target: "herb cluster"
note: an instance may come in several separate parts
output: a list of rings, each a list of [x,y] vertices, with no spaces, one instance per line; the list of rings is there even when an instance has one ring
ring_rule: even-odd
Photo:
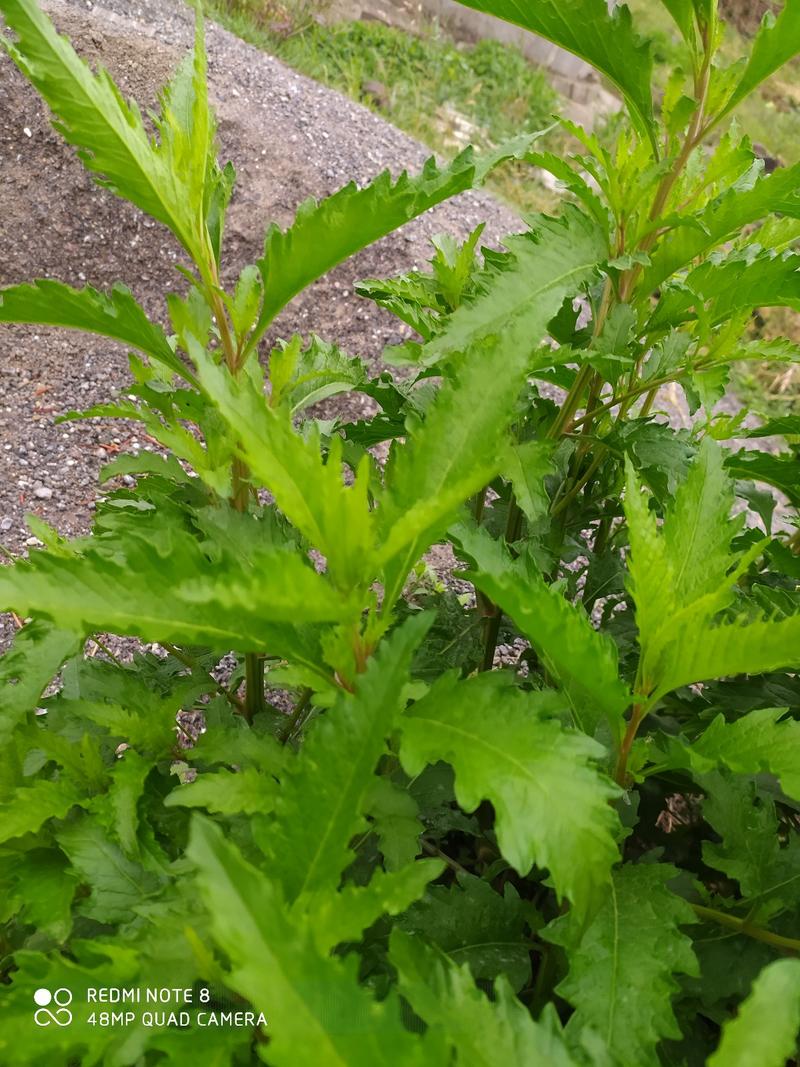
[[[154,130],[103,71],[92,73],[32,0],[1,0],[7,51],[51,107],[62,133],[98,180],[169,228],[186,251],[180,291],[167,296],[169,332],[150,319],[122,284],[107,293],[46,280],[0,290],[0,321],[81,328],[129,345],[133,383],[125,398],[87,413],[140,421],[164,452],[118,457],[103,473],[136,478],[98,500],[92,535],[72,542],[37,523],[44,549],[0,571],[0,605],[27,620],[0,666],[1,1058],[16,1064],[268,1063],[277,1067],[441,1064],[780,1067],[794,1055],[799,1020],[800,598],[798,418],[746,429],[743,417],[714,413],[737,360],[800,360],[793,343],[743,340],[754,306],[800,306],[800,164],[768,175],[728,120],[745,97],[800,49],[800,6],[793,0],[763,26],[740,64],[722,66],[716,0],[664,0],[685,41],[685,61],[656,109],[649,51],[624,7],[609,15],[604,0],[472,0],[468,5],[517,22],[586,58],[618,87],[629,112],[611,145],[571,127],[583,151],[566,159],[538,151],[535,134],[478,157],[469,149],[452,162],[303,204],[289,229],[269,228],[262,257],[223,289],[224,220],[235,172],[217,161],[200,17],[195,49],[163,92]],[[551,169],[568,191],[560,217],[536,216],[498,252],[439,238],[429,271],[364,281],[358,290],[412,326],[418,339],[385,353],[405,373],[377,375],[330,339],[290,337],[259,360],[265,332],[293,296],[351,255],[515,158]],[[201,1029],[169,1025],[33,1027],[34,991],[67,988],[81,1004],[96,987],[150,988],[166,981],[258,1025]],[[315,418],[315,403],[351,390],[373,398],[373,418],[345,424]],[[126,663],[81,652],[87,640],[111,632],[161,646]],[[657,414],[661,387],[680,388],[694,417],[691,430],[675,430]],[[456,555],[458,586],[426,581],[420,561],[442,542]],[[176,743],[176,717],[201,711],[206,729],[188,749]],[[777,455],[742,447],[742,438],[785,437]],[[268,703],[275,689],[291,695],[291,715]],[[216,668],[233,649],[237,666],[228,680]],[[510,667],[498,648],[521,650]]]

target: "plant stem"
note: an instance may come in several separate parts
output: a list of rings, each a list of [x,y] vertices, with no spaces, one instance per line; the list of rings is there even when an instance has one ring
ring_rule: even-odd
[[[631,718],[628,723],[618,756],[614,775],[614,779],[619,785],[624,787],[627,774],[627,765],[631,749],[639,727],[648,711],[646,704],[635,704],[632,711]]]
[[[311,688],[307,687],[302,690],[294,708],[291,714],[288,718],[284,729],[281,733],[280,739],[281,743],[285,745],[294,734],[297,727],[304,713],[310,702],[312,694]]]
[[[485,622],[492,616],[493,612],[497,610],[490,599],[481,590],[474,586],[474,588],[479,615]],[[477,525],[480,526],[482,521],[488,487],[484,487],[475,497],[472,503],[472,508],[473,516]]]
[[[546,943],[541,946],[540,959],[529,1009],[537,1016],[551,1000],[557,974],[555,963],[555,957],[552,947]]]
[[[570,424],[574,425],[574,415],[584,388],[588,383],[588,393],[586,403],[586,412],[592,411],[596,404],[602,388],[603,382],[601,377],[588,363],[583,366],[566,399],[558,418],[548,433],[548,437],[557,437],[569,430]],[[563,493],[567,493],[569,499],[573,499],[572,487],[577,479],[580,466],[589,447],[587,436],[591,428],[592,417],[582,419],[581,443],[570,465],[570,474],[561,485],[558,496],[553,500],[554,506],[558,501],[558,497]],[[610,276],[606,276],[601,301],[594,319],[592,334],[593,340],[599,337],[603,329],[613,302],[613,286]],[[589,476],[598,468],[595,464]],[[551,509],[552,514],[558,513]]]
[[[589,481],[600,465],[603,459],[606,450],[602,445],[598,445],[597,452],[595,456],[582,476],[558,502],[554,502],[554,506],[551,510],[551,515],[554,517],[563,511],[571,502]]]
[[[704,53],[702,65],[695,79],[695,95],[697,106],[683,145],[674,165],[662,180],[656,193],[649,216],[649,222],[655,222],[664,211],[670,195],[693,151],[703,139],[707,132],[703,127],[710,80],[711,65],[713,54],[711,43],[714,31],[707,28],[704,34]],[[635,264],[623,277],[620,282],[620,302],[627,302],[642,271],[642,264]],[[659,237],[659,228],[654,226],[638,245],[638,251],[646,254],[653,248]]]
[[[245,658],[245,686],[244,715],[248,722],[252,722],[254,716],[265,710],[267,706],[264,691],[265,665],[264,657],[257,653],[246,653]]]
[[[546,438],[552,440],[559,438],[567,429],[579,405],[581,396],[593,373],[592,367],[587,363],[581,367],[556,419],[547,432]]]
[[[226,364],[231,374],[236,377],[241,367],[243,359],[240,343],[235,342],[230,330],[226,310],[218,291],[219,285],[218,274],[214,263],[212,271],[213,278],[208,293],[209,302],[215,317]],[[245,653],[245,694],[242,713],[248,723],[252,722],[254,716],[267,708],[264,693],[264,657],[257,653]],[[246,511],[250,495],[249,472],[244,461],[237,457],[232,462],[231,473],[232,493],[230,503],[239,512]]]
[[[647,394],[645,401],[639,413],[639,417],[643,418],[649,415],[651,409],[658,391],[657,388],[651,388]]]
[[[800,953],[800,940],[787,937],[775,933],[765,928],[749,922],[747,918],[742,919],[721,911],[696,904],[691,904],[693,909],[698,918],[715,922],[757,940],[782,950],[794,953]]]
[[[573,421],[573,429],[577,428],[598,415],[628,401],[634,400],[644,393],[654,393],[663,385],[676,381],[692,371],[702,369],[702,361],[692,366],[678,369],[675,373],[658,378],[648,380],[646,384],[641,383],[637,386],[630,389],[624,393],[617,395]]]
[[[118,667],[122,669],[126,669],[125,665],[108,646],[95,635],[91,639],[104,654]]]
[[[486,602],[491,612],[486,617],[484,637],[484,651],[480,671],[484,672],[492,669],[502,617],[502,610],[496,605],[487,600]],[[510,499],[505,535],[506,544],[510,546],[517,541],[520,535],[522,519],[522,512],[513,494]]]
[[[244,709],[242,701],[234,694],[220,683],[208,672],[190,655],[174,645],[165,642],[161,642],[162,647],[166,649],[169,654],[194,671],[206,674],[212,681],[218,693],[226,698],[238,712],[243,713]],[[101,644],[102,651],[107,651]],[[98,645],[97,639],[93,638]]]
[[[423,838],[421,841],[422,848],[428,855],[437,857],[441,859],[453,870],[458,873],[469,875],[469,872],[460,864],[447,855],[438,848]]]

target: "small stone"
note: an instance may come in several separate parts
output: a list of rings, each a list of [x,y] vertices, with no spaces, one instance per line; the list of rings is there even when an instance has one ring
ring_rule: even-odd
[[[25,545],[29,547],[43,547],[43,542],[35,536],[31,536],[26,539]]]
[[[53,492],[51,488],[44,486],[39,486],[34,489],[34,495],[37,499],[44,500],[49,500],[53,497]]]
[[[23,131],[26,137],[30,138],[31,136],[32,138],[32,132],[30,128],[26,127],[24,127]]]
[[[9,517],[4,517],[0,522],[0,531],[6,532],[12,528],[13,524],[13,520]]]

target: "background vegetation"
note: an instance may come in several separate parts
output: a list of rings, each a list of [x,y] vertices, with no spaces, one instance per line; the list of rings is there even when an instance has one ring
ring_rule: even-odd
[[[562,111],[563,100],[552,89],[545,74],[533,67],[516,49],[488,40],[474,46],[456,41],[443,26],[420,18],[416,24],[418,33],[372,21],[333,18],[330,0],[212,0],[211,11],[220,22],[248,41],[276,55],[302,73],[343,92],[375,110],[446,158],[469,142],[488,147],[518,132],[540,130]],[[800,157],[800,61],[793,61],[741,103],[737,118],[742,130],[770,157],[788,165]],[[768,415],[800,412],[800,374],[794,366],[776,372],[773,366],[756,362],[735,372],[737,392],[749,404]],[[638,29],[654,41],[656,83],[663,93],[672,70],[686,64],[681,40],[664,6],[651,0],[631,0]],[[518,211],[553,209],[558,199],[529,166],[517,165],[492,176],[487,187]],[[761,0],[728,0],[723,12],[728,18],[720,53],[728,63],[747,53],[749,39],[764,13],[778,6]],[[766,309],[753,321],[752,337],[788,336],[800,341],[800,317],[793,310]],[[558,127],[547,137],[546,146],[559,154],[579,147],[568,132]],[[602,120],[597,133],[604,137]]]

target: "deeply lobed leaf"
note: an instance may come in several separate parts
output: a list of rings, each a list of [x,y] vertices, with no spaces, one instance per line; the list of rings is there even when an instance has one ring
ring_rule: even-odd
[[[492,1067],[498,1064],[546,1064],[550,1067],[573,1067],[574,1063],[559,1035],[540,1022],[536,1023],[514,995],[503,977],[495,983],[495,999],[491,1000],[476,986],[467,965],[458,966],[444,955],[418,939],[395,929],[391,935],[390,958],[398,970],[400,990],[432,1030],[443,1038],[457,1052],[457,1062]]]
[[[454,766],[456,798],[466,811],[472,811],[484,800],[490,800],[494,808],[497,838],[502,855],[523,875],[534,865],[548,869],[558,895],[570,900],[577,915],[585,916],[602,893],[618,855],[615,838],[617,819],[609,804],[618,791],[593,763],[603,757],[604,748],[583,733],[564,728],[555,716],[560,704],[552,693],[523,693],[502,673],[486,673],[463,682],[447,674],[403,716],[400,757],[406,771],[414,777],[429,763],[445,760]],[[553,796],[560,796],[558,806],[552,803]]]
[[[202,22],[198,15],[195,51],[163,93],[161,114],[156,120],[160,141],[150,140],[137,104],[126,101],[107,72],[101,68],[96,75],[76,54],[67,38],[57,34],[52,23],[34,0],[7,0],[2,8],[6,24],[17,36],[15,44],[6,36],[0,37],[0,43],[53,110],[59,130],[68,142],[77,147],[84,165],[105,185],[171,229],[187,250],[198,260],[204,260],[209,240],[205,212],[215,200],[214,189],[222,181],[213,156],[214,129],[208,108],[206,84],[206,64]]]
[[[465,555],[474,561],[474,568],[466,574],[491,600],[506,612],[530,641],[551,674],[568,698],[576,726],[593,737],[600,723],[605,718],[614,736],[620,732],[623,715],[631,697],[619,676],[616,649],[607,637],[597,632],[581,608],[570,604],[559,590],[546,583],[531,561],[513,560],[503,548],[483,531],[461,524],[453,532]]]
[[[257,262],[264,284],[265,297],[256,332],[262,332],[289,301],[303,289],[344,260],[441,202],[484,181],[493,168],[506,160],[524,158],[538,134],[518,138],[484,158],[475,158],[472,148],[463,151],[449,166],[440,169],[433,158],[429,159],[418,176],[410,177],[405,171],[395,182],[387,170],[361,189],[352,183],[323,201],[307,200],[300,208],[292,225],[285,232],[273,224],[266,237],[264,257]]]
[[[269,854],[273,876],[281,882],[287,900],[291,903],[302,893],[336,887],[345,868],[353,858],[349,848],[351,840],[365,825],[363,813],[371,792],[375,768],[405,701],[403,694],[412,657],[431,620],[425,615],[411,618],[383,643],[358,680],[354,694],[344,692],[332,709],[315,724],[299,756],[289,762],[276,801],[275,822],[259,841]]]
[[[439,1043],[420,1039],[402,1028],[398,1001],[393,994],[379,1004],[367,989],[357,985],[353,966],[319,952],[307,931],[300,931],[282,899],[276,883],[243,859],[235,845],[225,840],[220,828],[195,816],[188,853],[197,868],[199,889],[210,911],[214,938],[231,962],[227,983],[267,1016],[269,1023],[269,1061],[279,1067],[313,1067],[323,1062],[331,1067],[389,1067],[399,1062],[422,1067],[441,1051]]]
[[[679,988],[674,974],[697,974],[697,965],[689,939],[679,928],[694,921],[694,915],[688,904],[668,890],[666,883],[678,874],[675,868],[663,864],[639,865],[627,864],[616,871],[601,907],[584,931],[578,918],[570,914],[550,925],[547,938],[569,950],[569,972],[557,990],[576,1009],[567,1026],[567,1033],[594,1029],[602,1038],[620,1067],[655,1067],[659,1062],[655,1047],[662,1038],[681,1036],[670,1001]]]

